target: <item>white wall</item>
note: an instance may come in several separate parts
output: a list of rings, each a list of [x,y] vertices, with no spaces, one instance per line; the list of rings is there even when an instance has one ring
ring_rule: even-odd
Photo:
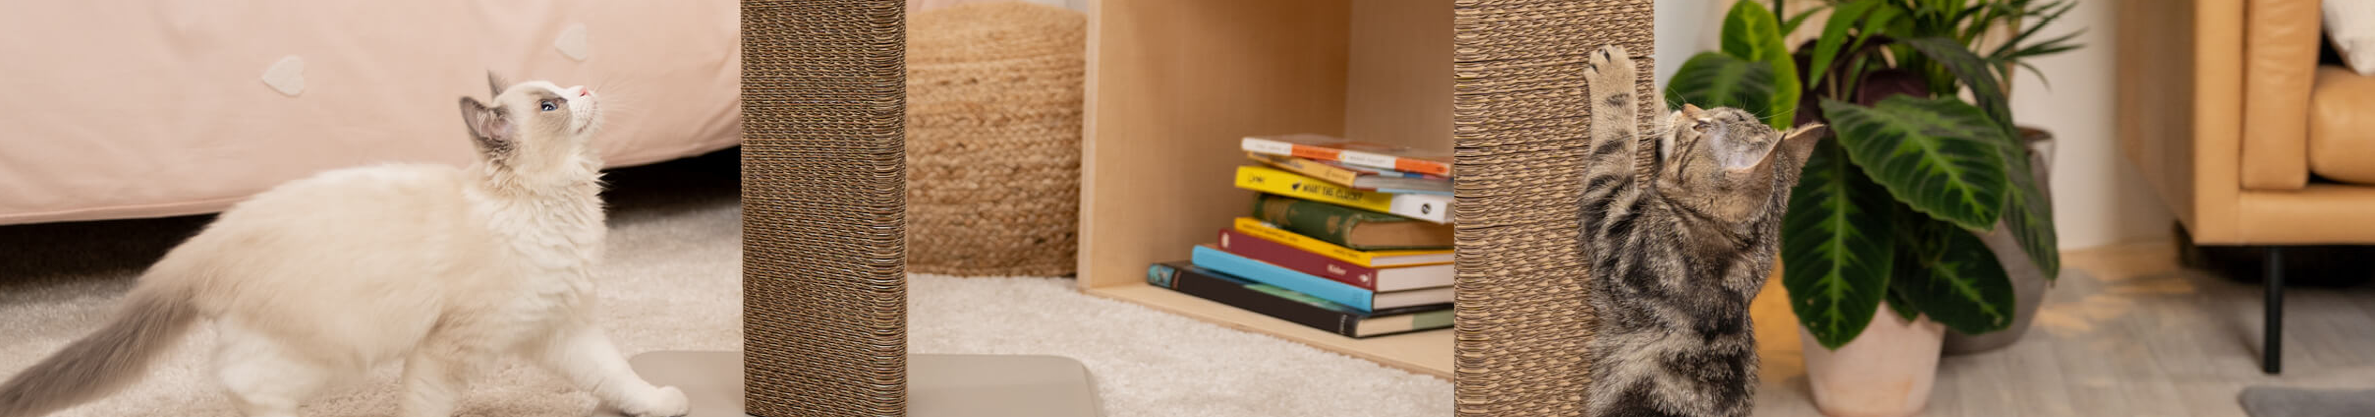
[[[1658,66],[1654,69],[1656,85],[1667,85],[1673,73],[1691,56],[1699,52],[1718,49],[1721,45],[1715,42],[1718,37],[1723,7],[1732,3],[1712,0],[1654,0],[1654,33],[1656,45],[1655,58]]]
[[[2031,61],[2048,79],[2042,83],[2031,73],[2014,76],[2012,105],[2017,123],[2047,129],[2057,136],[2051,183],[2062,250],[2071,250],[2133,240],[2169,238],[2173,216],[2143,181],[2134,166],[2118,149],[2114,130],[2116,1],[2081,1],[2070,13],[2039,36],[2057,36],[2082,29],[2087,31],[2077,38],[2084,48]]]
[[[2056,136],[2050,186],[2056,208],[2056,221],[2062,250],[2073,250],[2126,241],[2167,238],[2172,217],[2117,148],[2114,129],[2114,66],[2115,1],[2083,1],[2039,38],[2046,39],[2082,29],[2088,31],[2077,38],[2085,47],[2030,62],[2045,74],[2052,88],[2025,71],[2015,77],[2012,105],[2017,123],[2053,131]],[[1718,48],[1722,13],[1734,2],[1730,0],[1655,0],[1658,80],[1662,86],[1688,56]],[[1792,10],[1816,0],[1792,0]],[[1806,27],[1819,27],[1820,22],[1808,22]]]

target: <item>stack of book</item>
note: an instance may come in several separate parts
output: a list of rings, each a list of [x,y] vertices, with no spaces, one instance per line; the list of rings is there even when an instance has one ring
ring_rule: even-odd
[[[1297,135],[1245,137],[1240,145],[1254,163],[1238,167],[1234,186],[1258,192],[1249,213],[1217,231],[1215,242],[1191,248],[1189,260],[1151,264],[1147,277],[1150,284],[1277,318],[1356,338],[1451,327],[1453,289],[1450,159],[1448,153],[1432,153],[1316,135]]]

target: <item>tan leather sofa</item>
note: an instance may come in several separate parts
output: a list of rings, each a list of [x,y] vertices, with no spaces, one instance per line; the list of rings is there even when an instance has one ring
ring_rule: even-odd
[[[2281,247],[2308,245],[2375,245],[2375,80],[2335,67],[2321,68],[2317,59],[2322,42],[2319,0],[2121,0],[2117,39],[2117,125],[2122,148],[2178,219],[2194,244],[2209,246],[2255,246],[2268,248],[2267,329],[2262,349],[2265,372],[2279,372],[2282,294]]]

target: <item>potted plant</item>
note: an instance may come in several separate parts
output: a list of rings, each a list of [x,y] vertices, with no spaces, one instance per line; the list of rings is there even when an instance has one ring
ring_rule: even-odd
[[[1818,145],[1792,195],[1783,228],[1783,282],[1801,326],[1807,367],[1818,407],[1830,415],[1910,415],[1924,406],[1946,331],[1981,336],[2026,323],[2044,287],[2060,270],[2055,230],[2037,151],[2042,131],[2020,129],[2013,121],[2003,83],[2026,59],[2073,49],[2072,36],[2039,40],[2037,33],[2075,5],[2068,0],[1834,0],[1786,19],[1754,0],[1738,2],[1724,19],[1721,51],[1701,53],[1683,64],[1670,83],[1668,102],[1744,108],[1779,128],[1820,120],[1835,134]],[[1821,10],[1828,10],[1818,37],[1790,51],[1782,39]],[[2016,296],[2015,276],[2035,281],[2036,295]]]

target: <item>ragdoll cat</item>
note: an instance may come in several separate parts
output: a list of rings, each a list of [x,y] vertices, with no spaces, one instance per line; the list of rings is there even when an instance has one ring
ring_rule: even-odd
[[[676,387],[654,387],[635,374],[592,319],[592,278],[607,230],[600,198],[599,157],[588,141],[601,122],[597,96],[589,89],[535,81],[506,86],[490,76],[492,106],[464,96],[459,109],[481,157],[469,170],[442,165],[386,165],[335,170],[285,184],[238,203],[147,270],[126,297],[116,320],[0,384],[0,417],[34,417],[98,399],[142,378],[159,352],[175,343],[195,321],[211,319],[220,334],[213,371],[241,413],[253,417],[289,417],[319,387],[367,372],[375,365],[403,359],[400,416],[449,417],[465,390],[465,375],[501,356],[523,356],[591,391],[602,403],[633,416],[682,416],[688,401]]]
[[[1746,416],[1753,402],[1758,360],[1747,306],[1771,273],[1783,213],[1792,187],[1823,128],[1816,124],[1778,133],[1744,110],[1729,108],[1706,110],[1688,104],[1664,119],[1648,138],[1636,132],[1635,67],[1624,49],[1611,46],[1590,53],[1586,74],[1592,111],[1581,203],[1581,243],[1588,262],[1590,302],[1598,317],[1588,354],[1591,377],[1584,415],[1598,417],[1683,416]],[[1655,161],[1637,167],[1636,148],[1653,139],[1658,143]]]

